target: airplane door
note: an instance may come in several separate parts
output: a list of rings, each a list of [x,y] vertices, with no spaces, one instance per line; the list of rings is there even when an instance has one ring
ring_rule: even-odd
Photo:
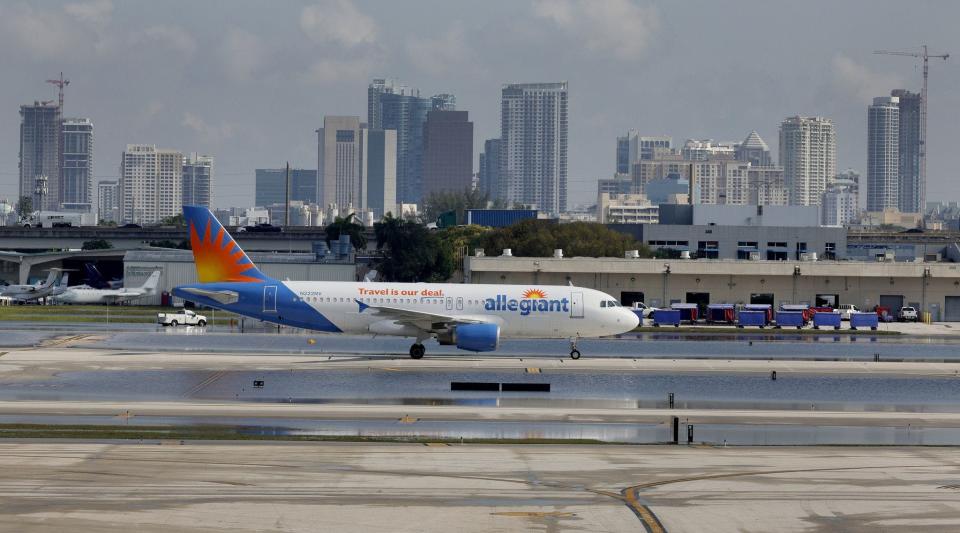
[[[583,301],[583,292],[572,292],[571,295],[570,318],[584,318]]]
[[[277,286],[264,286],[263,303],[263,312],[277,312]]]
[[[448,310],[452,310],[453,308],[453,298],[449,297],[447,297],[446,300],[446,309]]]

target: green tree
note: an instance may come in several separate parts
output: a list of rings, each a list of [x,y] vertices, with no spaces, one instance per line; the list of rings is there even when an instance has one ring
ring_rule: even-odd
[[[451,252],[443,245],[437,232],[432,232],[417,222],[400,219],[388,214],[384,219],[374,225],[377,242],[377,249],[383,254],[376,267],[384,281],[411,282],[445,282],[453,272],[453,260]]]
[[[101,219],[98,223],[99,226],[110,227],[116,227],[117,225],[116,221],[108,221]]]
[[[346,234],[350,236],[351,243],[356,250],[362,250],[366,248],[367,240],[364,227],[360,224],[356,222],[355,213],[351,213],[344,217],[335,217],[335,220],[325,228],[326,237],[326,241],[328,245],[333,241],[337,241],[342,234]]]
[[[175,215],[164,218],[161,222],[161,225],[166,226],[171,226],[184,227],[186,224],[184,217],[182,213]]]
[[[555,249],[563,249],[565,256],[598,257],[623,257],[625,251],[637,249],[642,257],[652,257],[649,248],[627,235],[612,230],[601,224],[585,222],[577,222],[564,224],[543,220],[524,220],[509,227],[497,229],[487,234],[481,239],[482,247],[495,253],[505,248],[511,248],[513,255],[532,257],[550,257]]]
[[[96,250],[111,249],[113,248],[112,244],[108,241],[103,239],[96,239],[83,242],[81,249],[84,250]]]
[[[424,222],[435,222],[440,214],[450,211],[456,211],[458,223],[463,223],[465,219],[465,210],[470,209],[482,209],[487,207],[489,203],[489,197],[478,189],[468,188],[462,191],[443,191],[430,194],[424,201],[423,218]]]
[[[33,207],[32,198],[28,196],[23,196],[19,198],[18,207],[18,213],[21,218],[29,217],[33,211]]]

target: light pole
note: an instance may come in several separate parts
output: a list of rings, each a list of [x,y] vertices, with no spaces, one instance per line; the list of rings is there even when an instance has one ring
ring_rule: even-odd
[[[664,266],[663,277],[662,291],[663,289],[662,301],[662,305],[664,308],[668,308],[667,294],[668,296],[668,279],[671,272],[670,264],[665,262]]]

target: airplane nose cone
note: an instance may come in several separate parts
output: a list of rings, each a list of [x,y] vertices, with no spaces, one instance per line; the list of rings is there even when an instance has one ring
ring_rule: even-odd
[[[638,314],[628,309],[624,309],[627,315],[628,315],[625,320],[625,325],[628,329],[625,331],[631,331],[640,325],[640,318]]]

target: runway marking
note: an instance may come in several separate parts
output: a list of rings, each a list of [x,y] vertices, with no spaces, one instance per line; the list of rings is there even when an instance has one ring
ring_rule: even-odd
[[[408,415],[405,415],[397,420],[403,424],[412,424],[418,421],[419,419],[415,417],[412,417]]]
[[[550,511],[539,512],[533,511],[508,511],[506,512],[492,512],[491,515],[517,517],[541,518],[548,517],[569,517],[576,516],[576,514],[572,512]]]
[[[429,443],[424,443],[425,446],[430,447],[448,447],[451,445],[447,443],[445,443],[427,442]]]
[[[533,374],[539,374],[541,373],[541,369],[536,367],[530,367],[526,368],[526,373]]]
[[[628,506],[641,520],[646,530],[650,533],[664,533],[666,530],[653,511],[640,501],[639,493],[645,490],[670,484],[694,481],[708,480],[747,476],[794,473],[824,472],[856,470],[885,469],[892,468],[889,464],[884,466],[847,467],[808,469],[772,470],[766,471],[738,472],[697,476],[669,479],[640,484],[625,488],[621,491],[622,499]],[[926,468],[931,465],[898,465],[897,468]]]
[[[227,371],[222,370],[215,372],[183,394],[182,397],[187,398],[192,397],[227,374]]]

